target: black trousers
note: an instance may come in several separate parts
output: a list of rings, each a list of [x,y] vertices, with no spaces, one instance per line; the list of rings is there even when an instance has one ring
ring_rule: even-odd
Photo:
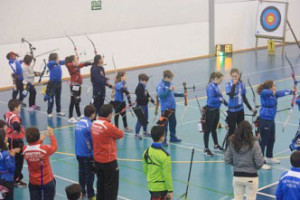
[[[54,178],[53,180],[48,183],[44,185],[43,186],[43,196],[44,196],[43,200],[54,200],[56,191],[56,182]],[[30,183],[29,184],[30,199],[33,200],[42,200],[41,196],[42,192],[42,188],[41,185],[34,185]]]
[[[29,107],[33,106],[31,105],[37,105],[35,104],[36,96],[36,90],[34,86],[32,84],[29,89]]]
[[[79,164],[79,183],[81,186],[83,195],[85,195],[87,192],[87,197],[90,198],[94,196],[95,196],[93,185],[95,176],[93,172],[92,171],[92,167],[91,160],[94,158],[76,156]]]
[[[116,200],[118,195],[119,179],[119,170],[117,160],[107,163],[100,163],[96,162],[97,178],[97,200]]]
[[[261,119],[260,118],[258,122],[259,126],[260,140],[260,145],[262,152],[263,155],[266,155],[267,158],[273,158],[273,149],[275,141],[275,122]],[[265,154],[265,150],[266,148],[266,152]]]
[[[61,112],[61,91],[62,87],[61,85],[61,81],[49,81],[48,85],[47,86],[47,94],[51,94],[50,95],[52,98],[52,100],[48,100],[48,105],[47,114],[51,114],[53,109],[54,102],[54,98],[56,102],[56,112]]]
[[[23,80],[16,79],[15,82],[15,88],[13,89],[12,98],[15,99],[16,99],[18,94],[19,94],[19,100],[22,101],[23,101],[23,93],[24,87]]]
[[[9,192],[6,194],[5,199],[6,200],[13,200],[14,198],[14,182],[10,181],[0,180],[0,185],[1,185],[7,188]]]
[[[126,103],[124,102],[119,102],[115,101],[114,104],[115,112],[116,114],[119,113],[121,114],[115,115],[114,119],[115,123],[116,126],[119,127],[118,124],[119,126],[119,115],[121,115],[122,116],[123,124],[125,128],[128,127],[126,113],[126,111],[122,112],[121,113],[122,109],[124,109],[126,107]]]
[[[75,105],[76,112],[78,117],[81,116],[80,105],[80,101],[79,101],[75,98],[80,98],[81,94],[81,86],[77,86],[79,87],[79,91],[73,91],[72,89],[72,85],[70,88],[71,96],[69,108],[69,118],[72,118],[73,116],[73,110]]]
[[[168,193],[167,191],[163,191],[153,192],[150,191],[151,196],[150,200],[165,200]]]
[[[20,152],[21,153],[16,153],[15,158],[15,168],[14,177],[14,181],[17,182],[23,179],[22,169],[23,167],[24,161],[24,157],[22,153]],[[9,149],[16,148],[22,148],[24,145],[24,143],[22,139],[15,139],[11,140],[9,137],[8,141],[9,145]]]
[[[208,108],[207,111],[206,116],[207,130],[204,134],[204,142],[205,148],[208,148],[209,140],[209,136],[210,132],[212,133],[213,141],[214,141],[214,145],[218,145],[217,132],[217,128],[219,121],[220,117],[220,113],[219,109],[214,109]]]
[[[227,122],[229,127],[228,134],[228,139],[233,133],[234,135],[235,130],[239,123],[240,124],[243,120],[244,122],[244,110],[240,110],[242,111],[232,112],[228,111],[228,117]]]
[[[105,98],[105,92],[95,91],[93,91],[93,97],[94,101],[93,104],[96,109],[96,112],[99,116],[100,109],[103,104],[104,104]]]

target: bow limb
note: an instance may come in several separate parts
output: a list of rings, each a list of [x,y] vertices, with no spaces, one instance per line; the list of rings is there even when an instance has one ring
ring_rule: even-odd
[[[91,38],[86,34],[88,33],[85,33],[86,38],[89,40],[92,45],[94,50],[94,54],[97,55],[98,54],[97,51],[96,47],[94,43]]]
[[[117,76],[116,78],[117,74],[117,69],[114,57],[114,53],[112,56],[112,60],[114,68],[115,77],[114,78],[114,83],[112,89],[111,97],[112,101],[113,101],[115,94],[116,90],[115,92],[116,81],[117,83]]]
[[[79,56],[76,45],[72,38],[65,32],[66,37],[70,40],[73,45],[75,54],[79,59]]]
[[[42,61],[44,62],[44,66],[42,72],[40,73],[38,83],[40,83],[42,79],[42,77],[43,77],[45,73],[47,68],[47,64],[45,59]]]
[[[157,94],[155,97],[155,105],[154,114],[154,118],[151,126],[153,126],[157,118],[159,106],[159,98]]]
[[[181,126],[183,125],[183,121],[186,114],[188,110],[188,94],[187,89],[186,82],[183,82],[184,96],[184,105],[185,107],[184,112],[181,118]]]

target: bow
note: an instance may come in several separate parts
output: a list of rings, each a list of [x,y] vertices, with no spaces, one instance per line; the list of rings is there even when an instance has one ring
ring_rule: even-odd
[[[258,121],[257,110],[251,115],[252,119],[252,123],[254,127],[255,136],[258,137],[259,133],[258,125]],[[249,76],[247,80],[248,84],[249,85],[253,95],[253,102],[255,106],[255,109],[259,109],[257,108],[261,107],[257,104],[255,91],[254,90],[250,82]]]
[[[95,45],[91,38],[85,33],[86,38],[89,40],[92,45],[94,49],[94,54],[97,55],[97,50]]]
[[[29,46],[30,51],[30,55],[35,59],[34,54],[34,50],[36,50],[36,49],[29,41],[24,38],[21,38],[21,42],[24,43],[24,42],[28,44]]]
[[[154,116],[155,116],[153,122],[152,123],[152,127],[155,122],[157,118],[159,106],[160,105],[159,100],[159,98],[157,94],[155,97],[155,103]]]
[[[79,55],[77,51],[77,47],[76,47],[75,43],[71,37],[65,32],[66,37],[70,40],[73,45],[75,54],[79,59]]]
[[[42,72],[39,74],[39,78],[38,83],[40,83],[42,79],[42,78],[44,75],[47,69],[47,64],[45,59],[43,59],[44,65]]]
[[[113,101],[115,94],[115,88],[117,80],[117,70],[114,57],[114,53],[112,56],[112,60],[114,68],[115,75],[114,80],[114,84],[112,89],[111,98]]]
[[[285,121],[283,125],[283,129],[282,129],[284,133],[284,131],[286,126],[289,121],[292,114],[293,110],[297,97],[297,85],[300,81],[297,81],[295,74],[295,72],[294,68],[292,64],[288,58],[286,54],[285,55],[285,59],[286,59],[288,63],[291,68],[291,76],[294,83],[293,89],[294,91],[293,90],[293,95],[290,108],[289,111],[289,113],[286,120]]]
[[[184,105],[185,107],[184,112],[181,118],[181,126],[183,125],[183,121],[188,109],[188,93],[187,91],[188,89],[186,85],[186,82],[181,83],[183,84],[184,96],[183,95],[184,99]]]

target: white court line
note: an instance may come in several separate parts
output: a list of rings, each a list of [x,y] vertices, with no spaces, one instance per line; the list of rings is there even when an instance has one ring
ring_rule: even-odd
[[[274,155],[278,155],[282,153],[284,153],[288,151],[290,151],[290,149],[285,149],[285,150],[275,153],[274,154]]]
[[[277,182],[272,183],[262,187],[257,190],[258,191],[259,191],[263,190],[267,188],[275,185],[278,184],[278,180]]]
[[[272,198],[276,199],[277,198],[273,195],[267,194],[268,193],[257,192],[257,194],[258,194]]]

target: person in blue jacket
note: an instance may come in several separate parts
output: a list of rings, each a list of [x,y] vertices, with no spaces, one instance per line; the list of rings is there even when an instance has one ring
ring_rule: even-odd
[[[258,124],[259,131],[260,135],[260,144],[262,151],[263,155],[266,157],[265,164],[261,169],[270,169],[270,166],[266,164],[278,164],[281,162],[278,160],[273,158],[273,149],[275,141],[275,118],[277,110],[277,98],[284,97],[284,96],[293,94],[293,90],[286,90],[276,91],[276,87],[273,80],[268,80],[258,86],[257,92],[260,96],[261,105],[259,113]],[[265,152],[266,149],[266,154]]]
[[[132,132],[132,130],[128,127],[126,113],[126,102],[124,98],[124,94],[126,95],[129,106],[130,108],[132,105],[132,104],[129,91],[128,90],[126,83],[126,74],[124,71],[120,71],[117,73],[116,80],[115,89],[114,102],[115,116],[114,118],[115,124],[118,128],[119,115],[123,116],[122,117],[124,127],[124,131],[128,132]]]
[[[292,166],[290,170],[282,174],[281,178],[280,178],[278,186],[275,194],[277,200],[299,200],[300,196],[300,151],[294,151],[290,157],[290,161]]]
[[[53,117],[52,112],[54,103],[54,99],[55,97],[56,105],[56,111],[58,116],[62,116],[66,115],[61,111],[61,94],[62,84],[61,86],[62,72],[61,65],[62,65],[66,64],[64,60],[59,60],[59,57],[57,53],[51,53],[49,56],[49,60],[47,64],[50,73],[50,77],[49,81],[47,85],[46,94],[44,100],[48,101],[48,106],[47,113],[49,118]]]
[[[228,116],[227,121],[229,128],[227,137],[229,138],[234,132],[239,123],[240,123],[245,120],[244,109],[244,104],[246,105],[248,109],[252,111],[254,113],[256,113],[256,109],[251,107],[246,96],[246,88],[245,84],[241,81],[241,75],[238,69],[235,68],[231,69],[230,74],[232,78],[232,80],[226,84],[226,93],[229,97],[228,106]]]
[[[19,94],[19,100],[22,102],[24,97],[23,94],[24,87],[23,80],[24,80],[22,66],[22,60],[17,60],[18,54],[14,52],[9,52],[6,57],[8,59],[8,63],[10,66],[13,72],[12,74],[13,84],[14,86],[12,96],[13,99],[17,99],[17,95]],[[24,104],[23,102],[22,105],[24,107],[26,106],[25,102]]]
[[[93,190],[94,176],[92,162],[94,158],[93,144],[92,140],[91,131],[92,120],[93,120],[96,114],[96,108],[92,105],[87,105],[84,110],[84,116],[81,120],[76,123],[75,128],[75,154],[79,164],[79,183],[82,189],[82,195],[86,197],[86,193],[88,199],[96,199],[94,189]]]
[[[14,194],[13,196],[14,190],[14,179],[15,163],[15,159],[14,157],[16,153],[20,152],[21,148],[16,148],[9,151],[7,145],[7,138],[4,129],[0,129],[0,185],[2,186],[0,190],[0,194],[2,197],[0,196],[1,199],[13,200],[14,198]]]
[[[296,133],[294,138],[292,140],[290,147],[291,151],[296,150],[300,150],[300,118],[299,120],[299,124],[298,129]],[[296,102],[296,104],[298,105],[298,109],[300,112],[300,96],[298,96]]]
[[[224,149],[218,144],[217,131],[217,127],[219,122],[220,116],[220,108],[222,103],[227,106],[227,103],[222,94],[220,91],[219,86],[222,83],[223,79],[223,74],[220,72],[213,72],[210,76],[209,83],[206,89],[207,95],[207,100],[206,121],[206,125],[207,127],[204,133],[204,155],[209,156],[213,156],[213,153],[210,151],[209,146],[209,135],[211,131],[214,143],[214,149],[215,151],[224,152]]]
[[[104,102],[106,95],[106,86],[110,88],[112,88],[112,86],[109,82],[108,79],[105,74],[105,70],[103,66],[103,59],[101,55],[97,55],[94,57],[94,61],[90,70],[91,78],[91,82],[93,86],[93,97],[92,102],[96,109],[96,112],[99,116],[100,109]]]
[[[175,88],[174,84],[172,82],[174,75],[170,70],[165,70],[163,73],[163,78],[158,84],[156,88],[157,94],[158,95],[161,106],[161,116],[164,117],[168,118],[168,122],[164,124],[165,128],[165,131],[166,135],[165,140],[163,143],[164,146],[168,146],[167,139],[168,126],[169,124],[170,134],[170,140],[168,140],[172,143],[180,143],[182,140],[176,137],[176,127],[177,123],[176,118],[176,104],[175,97],[183,97],[183,94],[174,92]]]

